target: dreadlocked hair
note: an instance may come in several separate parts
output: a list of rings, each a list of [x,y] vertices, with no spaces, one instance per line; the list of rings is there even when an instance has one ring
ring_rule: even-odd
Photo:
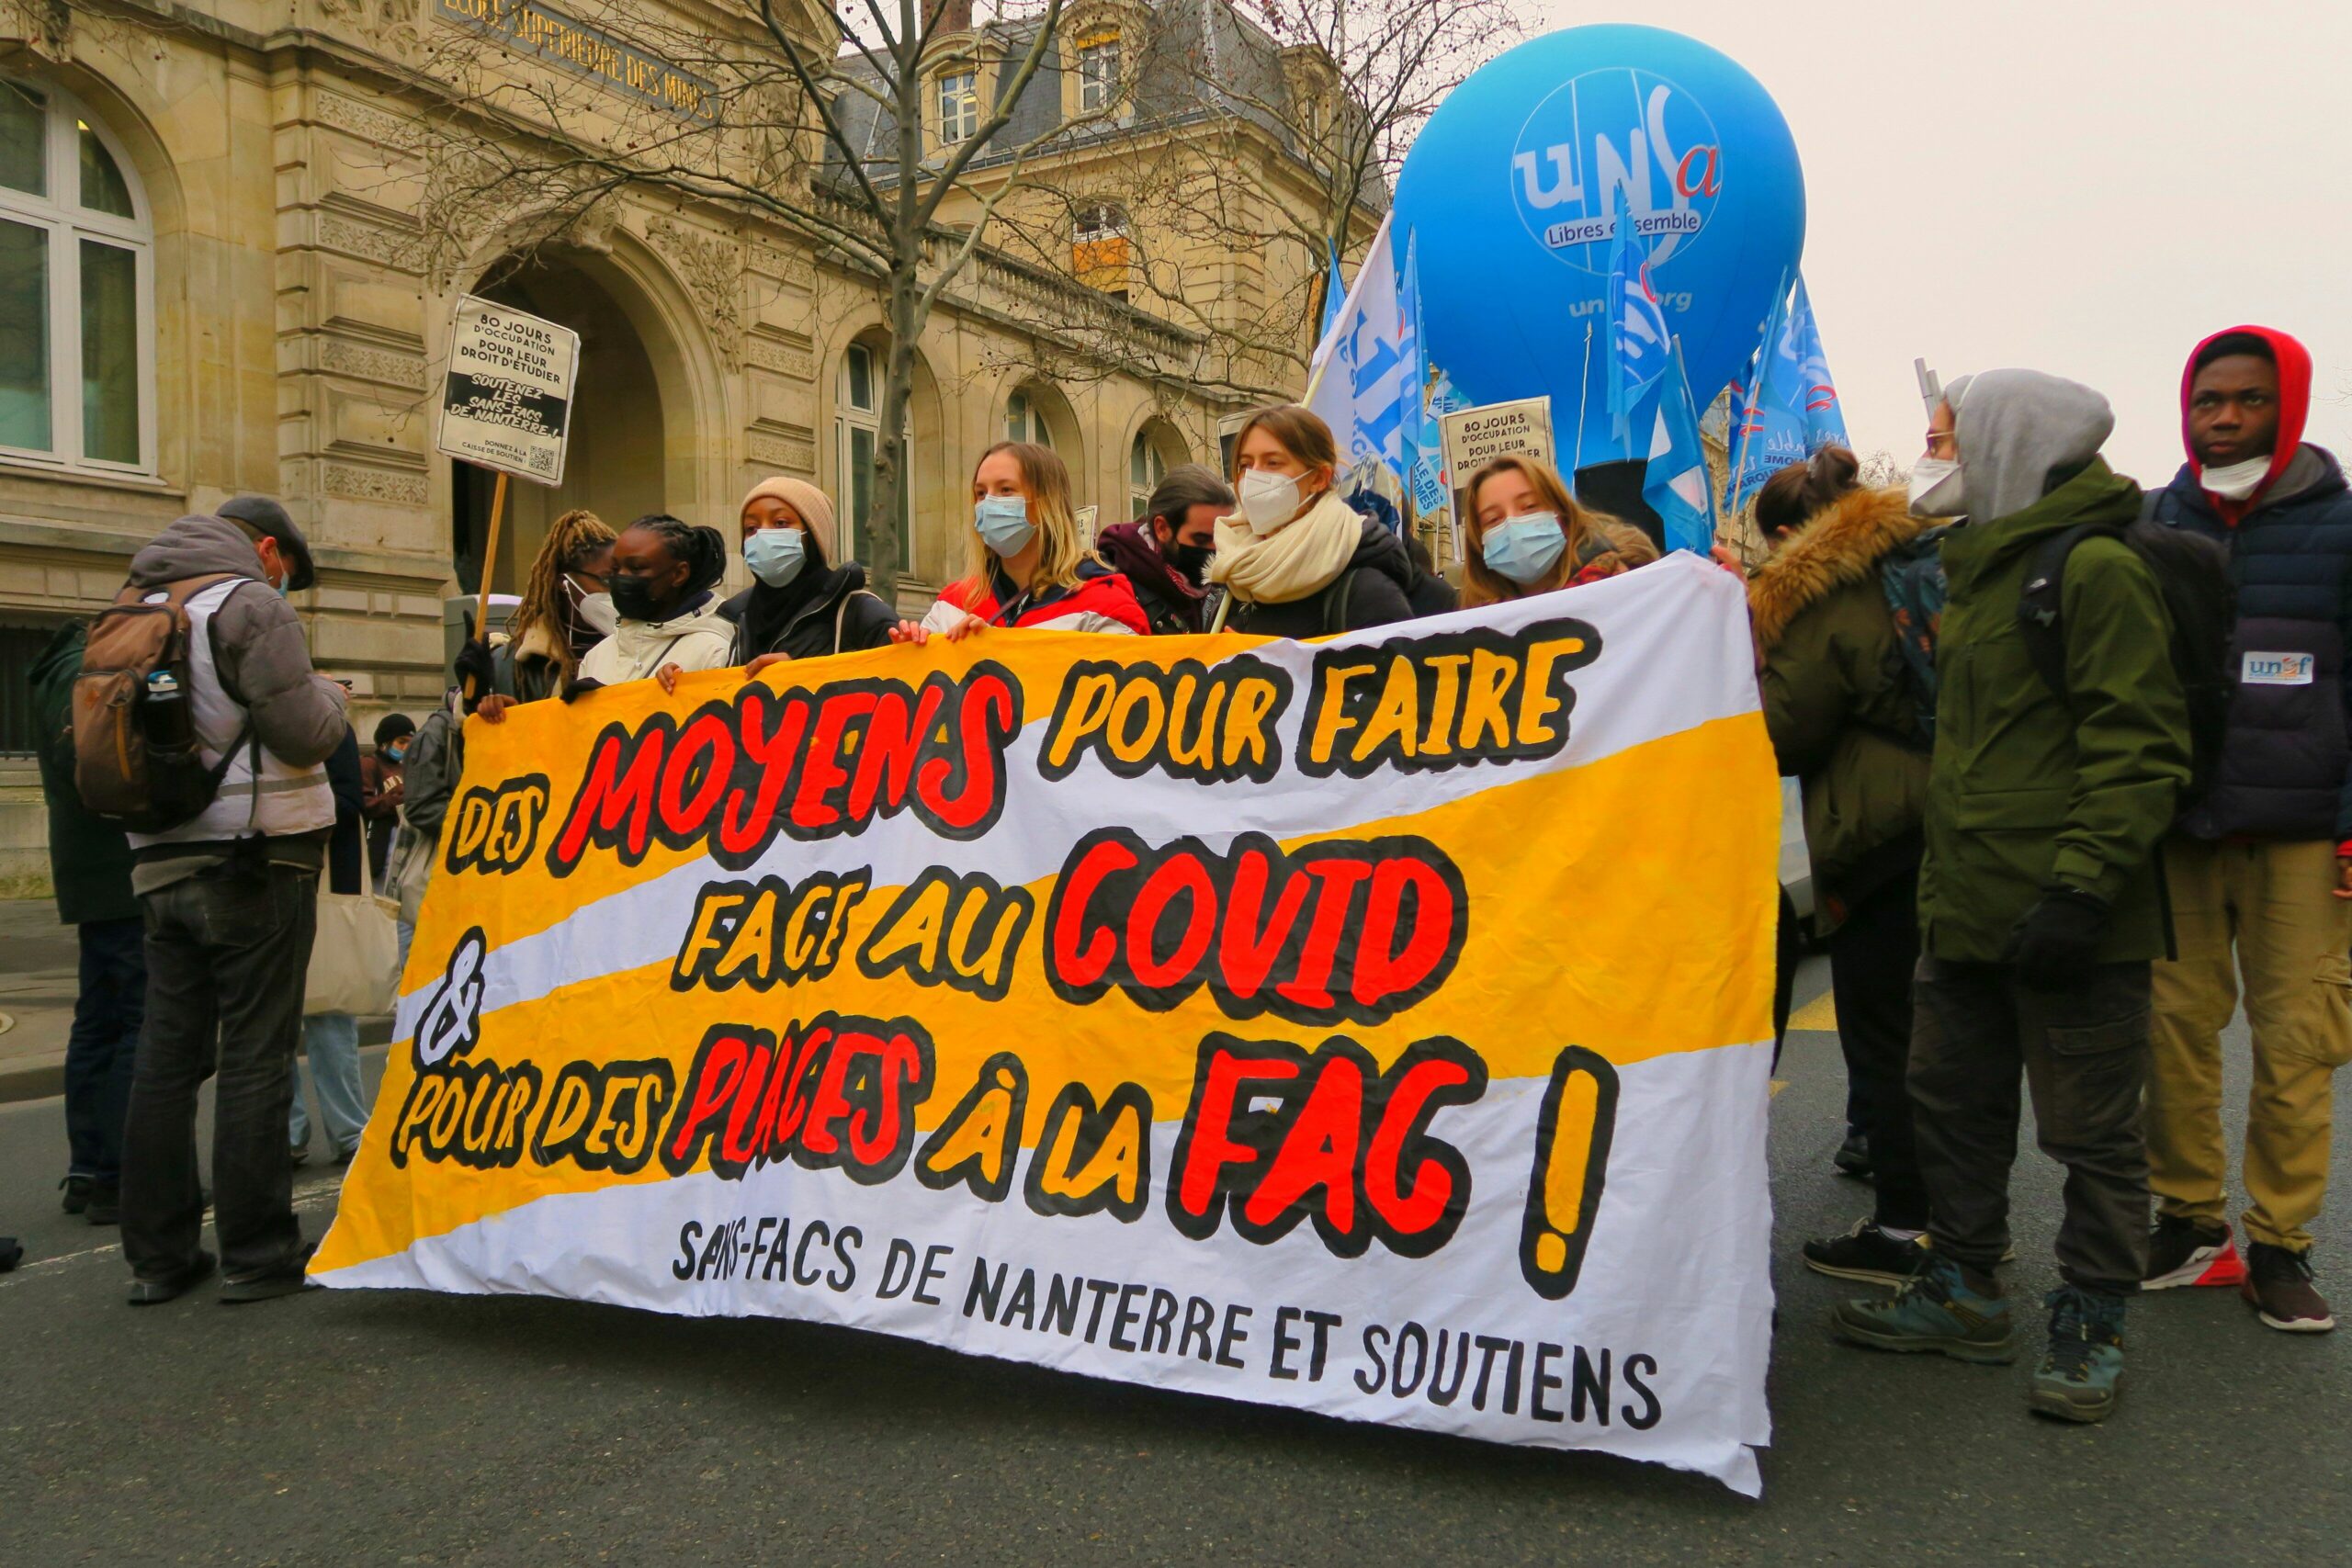
[[[530,627],[543,623],[556,631],[552,638],[566,677],[570,675],[568,641],[562,631],[562,598],[560,580],[602,548],[609,547],[617,536],[614,529],[591,511],[578,508],[562,513],[553,522],[533,562],[526,584],[509,623],[510,644],[518,647]]]
[[[715,527],[690,525],[670,514],[649,514],[634,520],[628,527],[650,532],[661,537],[671,555],[688,565],[689,575],[682,590],[682,600],[689,599],[719,581],[726,570],[729,550],[724,536]]]

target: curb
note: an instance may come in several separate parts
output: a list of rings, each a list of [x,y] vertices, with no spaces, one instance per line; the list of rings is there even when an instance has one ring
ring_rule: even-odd
[[[53,1098],[63,1094],[64,1054],[58,1053],[0,1063],[0,1105]],[[389,1015],[360,1020],[359,1043],[363,1049],[389,1043],[392,1021]]]

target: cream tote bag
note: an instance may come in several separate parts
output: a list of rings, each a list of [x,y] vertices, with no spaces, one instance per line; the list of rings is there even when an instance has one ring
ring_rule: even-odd
[[[360,857],[362,889],[358,895],[341,895],[331,892],[331,868],[322,866],[314,940],[308,967],[303,1010],[305,1016],[330,1013],[372,1016],[391,1011],[398,980],[393,971],[398,957],[397,900],[375,893],[369,856],[363,834]]]

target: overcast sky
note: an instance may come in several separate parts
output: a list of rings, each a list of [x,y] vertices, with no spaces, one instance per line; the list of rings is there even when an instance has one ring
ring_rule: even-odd
[[[1943,375],[2018,365],[2071,376],[2107,393],[2119,415],[2109,457],[2144,482],[2163,482],[2179,464],[2177,380],[2188,350],[2206,332],[2247,320],[2295,333],[2316,362],[2310,438],[2352,461],[2352,4],[2250,0],[2219,7],[2177,0],[1960,0],[1931,6],[1903,0],[1650,0],[1633,15],[1566,0],[1540,0],[1538,27],[1626,19],[1683,31],[1731,54],[1760,80],[1790,120],[1804,164],[1810,211],[1803,265],[1855,446],[1915,457],[1923,423],[1911,364],[1921,354]]]

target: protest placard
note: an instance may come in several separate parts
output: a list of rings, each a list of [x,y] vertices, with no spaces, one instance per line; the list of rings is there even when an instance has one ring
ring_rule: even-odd
[[[579,335],[570,329],[490,300],[468,295],[458,300],[435,445],[442,452],[481,467],[550,486],[560,483],[564,470],[571,396],[579,353]]]
[[[312,1273],[329,1286],[551,1293],[683,1314],[778,1315],[842,1324],[1109,1378],[1514,1443],[1599,1449],[1695,1470],[1756,1492],[1771,1306],[1765,1148],[1779,801],[1739,585],[1712,565],[1674,560],[1596,585],[1312,643],[1012,632],[681,678],[673,697],[646,681],[467,725],[467,761],[415,937],[379,1102]]]
[[[1462,488],[1483,464],[1500,456],[1524,456],[1553,467],[1555,448],[1548,396],[1457,410],[1442,415],[1442,426],[1452,484]]]

